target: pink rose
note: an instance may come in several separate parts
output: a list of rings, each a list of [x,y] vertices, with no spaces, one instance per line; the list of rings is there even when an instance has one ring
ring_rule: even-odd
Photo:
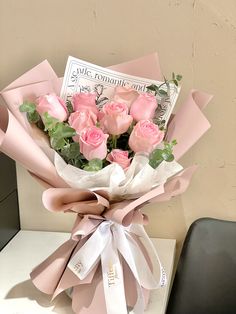
[[[152,119],[154,117],[155,111],[157,107],[158,106],[157,101],[155,96],[149,93],[143,93],[138,96],[138,97],[132,104],[131,106],[130,113],[134,119],[135,121],[146,120]]]
[[[77,93],[72,96],[72,99],[71,101],[74,111],[76,111],[86,110],[93,111],[97,116],[98,110],[96,106],[96,94],[94,93]]]
[[[54,93],[46,95],[45,95],[38,98],[36,107],[36,111],[42,116],[46,112],[51,116],[57,119],[62,122],[66,120],[68,116],[68,111],[65,102],[59,97],[55,94]]]
[[[113,149],[107,156],[106,160],[110,162],[111,163],[115,162],[116,163],[117,163],[124,169],[128,168],[130,165],[131,159],[128,158],[128,151],[124,151],[119,149]]]
[[[113,97],[114,101],[124,103],[130,108],[132,102],[138,98],[139,94],[135,89],[128,87],[117,86],[115,89],[115,92]]]
[[[101,126],[110,134],[115,135],[119,135],[126,132],[131,124],[133,120],[133,118],[129,115],[128,114],[128,108],[126,104],[122,103],[114,102],[109,102],[111,103],[106,103],[103,107],[103,111],[104,115],[102,119],[101,120]]]
[[[80,135],[82,130],[88,127],[95,126],[95,125],[97,121],[97,117],[91,110],[90,112],[87,110],[83,110],[81,111],[77,111],[70,114],[68,121],[69,125],[77,131],[75,132],[79,135],[74,136],[73,139],[75,142],[79,142]]]
[[[155,149],[157,145],[161,143],[164,137],[164,131],[159,130],[158,126],[150,121],[148,120],[140,120],[134,127],[131,133],[129,140],[129,145],[130,147],[135,153],[140,152],[145,152],[150,153]]]
[[[80,151],[88,161],[96,158],[100,159],[104,159],[106,157],[107,153],[107,147],[106,143],[107,143],[108,134],[104,134],[102,130],[94,126],[87,128],[82,131],[80,137],[80,142],[79,140],[80,146]]]

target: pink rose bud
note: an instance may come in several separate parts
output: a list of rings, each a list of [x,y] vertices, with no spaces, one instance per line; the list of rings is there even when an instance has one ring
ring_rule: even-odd
[[[93,111],[97,116],[98,110],[96,106],[96,94],[94,93],[78,93],[73,95],[71,101],[73,108],[74,111],[76,111],[86,110]]]
[[[104,159],[106,157],[107,153],[107,139],[109,135],[108,134],[104,134],[102,130],[94,126],[87,128],[82,131],[80,137],[80,142],[79,140],[80,146],[80,151],[88,161],[96,158],[100,159]]]
[[[75,132],[79,135],[74,136],[73,139],[75,142],[79,142],[80,135],[83,129],[87,128],[88,127],[95,126],[95,125],[97,121],[97,117],[91,110],[90,112],[87,110],[83,110],[81,111],[77,111],[70,114],[68,121],[69,125],[77,131]]]
[[[46,95],[45,95],[38,98],[36,107],[36,111],[42,116],[46,112],[51,116],[57,119],[62,122],[66,120],[68,116],[68,111],[65,102],[59,97],[55,94],[54,93]]]
[[[130,148],[136,153],[138,152],[142,152],[151,153],[157,146],[157,145],[161,143],[164,137],[164,131],[159,130],[158,126],[150,121],[148,120],[140,120],[134,127],[131,133],[129,140],[129,144]]]
[[[138,97],[132,104],[131,106],[130,113],[134,119],[135,121],[146,120],[152,119],[154,117],[155,111],[157,107],[158,106],[157,101],[155,96],[149,93],[143,93],[138,96]]]
[[[107,156],[106,160],[110,162],[111,163],[115,162],[116,163],[120,165],[123,169],[127,169],[130,165],[131,159],[128,158],[128,151],[124,151],[119,149],[113,149]]]
[[[114,101],[124,103],[130,108],[133,101],[134,101],[138,98],[139,94],[135,89],[128,87],[117,86],[115,89],[115,92],[113,96]]]
[[[126,104],[122,103],[114,102],[109,102],[111,103],[106,103],[103,107],[103,111],[104,115],[100,122],[101,122],[102,129],[103,128],[110,134],[115,135],[119,135],[126,132],[131,124],[133,120],[133,118],[129,115],[128,114],[128,108]]]

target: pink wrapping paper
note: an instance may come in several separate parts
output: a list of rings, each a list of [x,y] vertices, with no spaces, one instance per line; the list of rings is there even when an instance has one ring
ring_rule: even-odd
[[[56,296],[68,288],[73,287],[72,307],[75,312],[81,314],[90,313],[106,313],[106,307],[102,282],[101,268],[98,263],[85,279],[81,280],[67,267],[68,262],[91,236],[102,221],[109,220],[124,226],[128,226],[132,223],[146,224],[149,219],[140,210],[145,203],[152,202],[165,201],[176,195],[183,193],[187,188],[197,166],[189,167],[170,179],[167,183],[152,190],[135,200],[119,202],[111,202],[108,195],[102,191],[93,192],[86,190],[70,188],[58,175],[53,164],[50,149],[42,134],[32,128],[19,112],[19,105],[26,99],[34,98],[52,91],[58,93],[61,83],[47,61],[44,61],[8,86],[1,94],[8,107],[0,106],[0,149],[6,154],[24,166],[37,179],[45,186],[50,188],[43,193],[43,202],[46,208],[52,211],[74,212],[77,216],[72,232],[71,239],[66,242],[42,263],[33,270],[31,277],[35,285],[43,292]],[[193,90],[171,121],[166,136],[168,140],[177,139],[177,144],[174,152],[177,160],[184,155],[188,150],[207,130],[211,126],[201,111],[210,100],[212,96]],[[142,58],[112,67],[112,69],[129,74],[142,76],[152,79],[161,80],[162,76],[157,54],[153,54]],[[122,261],[125,277],[125,291],[127,304],[131,306],[135,304],[137,297],[136,289],[134,285],[135,280],[125,261]],[[150,264],[147,252],[134,234],[132,236],[141,249],[146,260]],[[146,303],[148,299],[148,293],[143,289]],[[83,235],[78,235],[78,230],[83,231]],[[23,145],[16,145],[16,143],[23,143]]]
[[[210,128],[210,124],[202,112],[202,110],[212,98],[212,96],[202,92],[194,90],[192,90],[189,94],[187,98],[171,121],[168,127],[168,131],[166,137],[169,142],[173,139],[177,139],[178,144],[174,148],[174,154],[177,161],[180,158],[190,149],[193,144],[197,142],[202,135]],[[194,122],[194,125],[191,125],[190,121]]]

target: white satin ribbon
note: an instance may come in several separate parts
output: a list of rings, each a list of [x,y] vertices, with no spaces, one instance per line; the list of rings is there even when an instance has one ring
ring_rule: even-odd
[[[68,264],[69,269],[72,271],[82,280],[86,277],[96,264],[101,260],[101,264],[103,277],[103,281],[106,304],[108,314],[126,314],[128,313],[126,304],[122,265],[119,257],[119,253],[122,255],[132,272],[136,280],[138,298],[133,310],[133,314],[141,314],[144,312],[145,304],[142,287],[150,290],[158,288],[166,284],[166,275],[155,248],[142,225],[133,225],[126,227],[109,221],[105,221],[101,223],[93,234],[71,259]],[[160,272],[159,281],[155,278],[144,256],[142,251],[137,243],[130,234],[131,232],[135,234],[145,241],[147,250],[152,253],[150,257],[153,266],[158,266]]]

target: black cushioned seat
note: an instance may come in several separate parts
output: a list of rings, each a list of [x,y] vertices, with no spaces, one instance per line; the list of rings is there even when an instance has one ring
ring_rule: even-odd
[[[184,243],[173,284],[167,309],[166,314],[236,314],[236,222],[225,221],[209,218],[201,218],[193,223],[189,229]]]

